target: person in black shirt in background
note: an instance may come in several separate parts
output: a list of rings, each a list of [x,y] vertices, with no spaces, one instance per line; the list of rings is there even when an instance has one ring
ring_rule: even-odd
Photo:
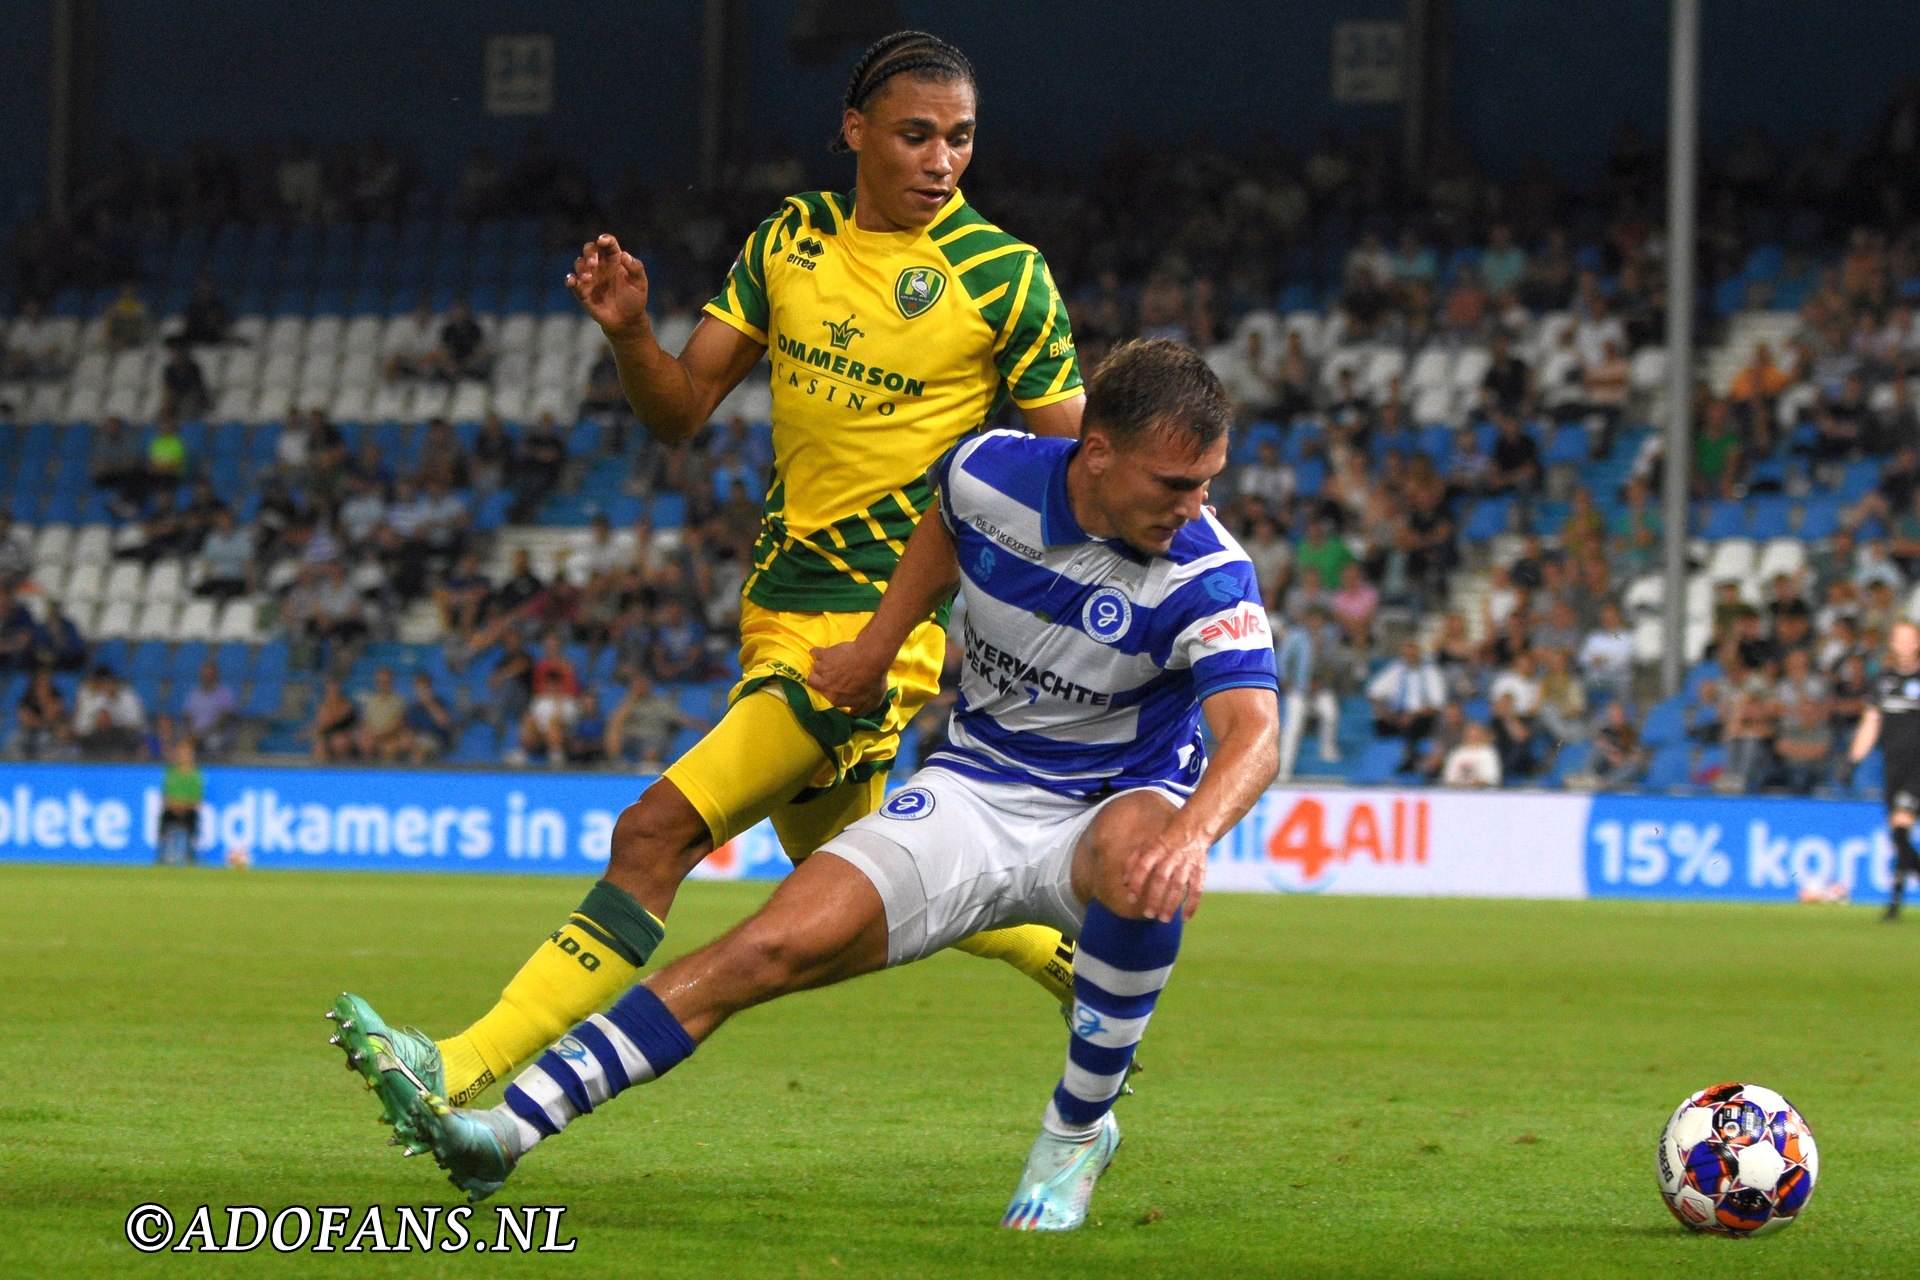
[[[1892,627],[1888,635],[1889,661],[1873,681],[1867,706],[1849,751],[1849,761],[1856,766],[1879,744],[1884,754],[1885,792],[1889,831],[1895,850],[1892,896],[1884,918],[1891,921],[1900,915],[1907,875],[1920,876],[1920,858],[1913,841],[1913,826],[1920,809],[1920,626],[1903,620]]]

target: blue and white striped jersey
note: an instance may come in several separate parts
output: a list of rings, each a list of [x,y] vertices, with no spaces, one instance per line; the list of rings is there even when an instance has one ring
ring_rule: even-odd
[[[1205,764],[1199,704],[1210,695],[1239,686],[1278,690],[1272,641],[1252,562],[1210,513],[1180,529],[1166,555],[1147,556],[1120,542],[1092,538],[1078,524],[1068,502],[1066,476],[1075,441],[996,430],[962,441],[934,467],[941,517],[955,538],[962,575],[965,661],[948,744],[927,761],[975,777],[1033,785],[1075,797],[1155,783],[1190,793]]]

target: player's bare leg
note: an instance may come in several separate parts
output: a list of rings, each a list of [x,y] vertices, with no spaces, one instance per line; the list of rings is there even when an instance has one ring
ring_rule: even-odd
[[[457,1186],[477,1199],[496,1191],[526,1151],[627,1088],[654,1080],[683,1060],[733,1014],[785,994],[831,984],[886,966],[888,926],[880,894],[863,872],[833,854],[815,854],[783,883],[760,911],[711,944],[674,962],[616,1002],[606,1013],[593,1015],[566,1035],[507,1088],[503,1104],[484,1111],[451,1108],[442,1098],[423,1093],[414,1107],[426,1144]]]
[[[1185,893],[1176,886],[1130,883],[1137,850],[1150,846],[1165,831],[1176,809],[1170,800],[1156,793],[1140,792],[1118,798],[1103,809],[1076,846],[1072,871],[1073,893],[1089,906],[1077,954],[1070,1044],[1065,1072],[1053,1095],[1001,1225],[1015,1230],[1073,1230],[1084,1222],[1095,1185],[1113,1159],[1122,1137],[1111,1107],[1124,1088],[1131,1059],[1178,950]]]

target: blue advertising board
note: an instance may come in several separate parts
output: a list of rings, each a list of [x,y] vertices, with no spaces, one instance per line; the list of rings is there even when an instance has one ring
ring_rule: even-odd
[[[1798,900],[1802,892],[1841,887],[1853,901],[1885,902],[1891,888],[1891,847],[1885,833],[1883,808],[1867,802],[1745,797],[1665,797],[1606,794],[1592,797],[1585,852],[1588,897],[1600,898],[1702,898],[1783,902]]]
[[[230,850],[243,851],[255,867],[599,875],[606,865],[613,825],[650,779],[625,775],[561,775],[356,769],[209,768],[198,843],[201,854],[219,860]],[[148,862],[155,858],[161,770],[156,766],[19,765],[0,776],[0,861]],[[763,823],[709,857],[700,874],[714,878],[778,878],[791,869],[768,824]]]

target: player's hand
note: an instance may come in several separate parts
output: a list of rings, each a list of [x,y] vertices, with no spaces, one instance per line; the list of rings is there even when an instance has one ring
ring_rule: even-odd
[[[859,714],[880,706],[887,697],[887,676],[892,660],[886,655],[869,652],[856,641],[849,641],[827,648],[812,648],[813,665],[807,680],[809,685],[828,699],[834,706]]]
[[[585,245],[565,283],[610,339],[622,337],[645,327],[649,285],[645,270],[639,259],[622,249],[613,235],[604,234]]]
[[[1123,880],[1130,901],[1140,906],[1148,918],[1163,922],[1190,919],[1198,906],[1205,876],[1208,847],[1204,842],[1168,829],[1137,850],[1127,859]]]

